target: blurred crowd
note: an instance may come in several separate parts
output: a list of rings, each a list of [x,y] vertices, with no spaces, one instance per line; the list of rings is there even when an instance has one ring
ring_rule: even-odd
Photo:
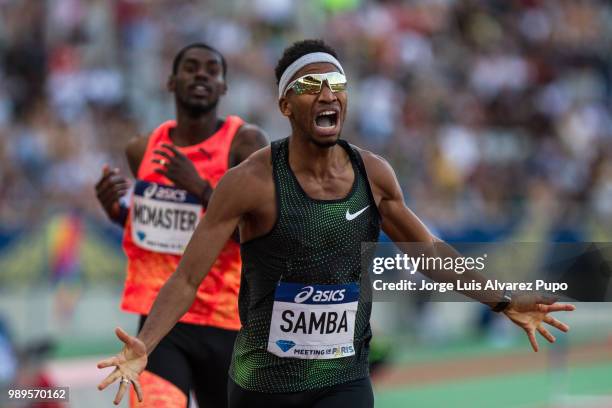
[[[296,40],[309,37],[323,38],[338,50],[349,78],[349,115],[343,135],[347,140],[381,154],[393,164],[411,208],[433,228],[450,236],[465,229],[507,229],[523,221],[546,217],[558,235],[582,236],[590,224],[603,229],[612,224],[612,62],[609,50],[612,37],[612,4],[602,0],[496,0],[492,1],[426,0],[402,1],[347,0],[255,0],[215,1],[177,0],[170,2],[147,0],[0,0],[0,225],[30,223],[56,208],[75,208],[94,217],[102,217],[92,190],[105,162],[127,171],[122,148],[131,137],[147,132],[174,115],[173,102],[164,87],[176,51],[190,42],[205,41],[218,48],[227,58],[229,91],[222,104],[222,113],[240,115],[264,128],[273,140],[287,135],[290,128],[277,109],[273,69],[284,47]]]

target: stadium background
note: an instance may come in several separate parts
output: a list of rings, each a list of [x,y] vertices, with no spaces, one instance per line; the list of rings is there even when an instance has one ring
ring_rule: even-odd
[[[73,0],[0,0],[0,320],[0,384],[29,379],[42,366],[53,384],[71,385],[72,406],[109,406],[112,392],[98,393],[94,387],[102,376],[93,368],[99,356],[115,352],[114,325],[135,331],[136,319],[117,310],[124,270],[119,230],[108,223],[95,199],[93,186],[106,162],[128,172],[122,151],[128,139],[173,116],[172,100],[164,87],[174,53],[188,42],[204,40],[219,48],[227,58],[229,89],[220,112],[238,114],[264,128],[273,139],[286,136],[290,128],[276,108],[273,68],[283,48],[295,39],[320,36],[338,49],[350,80],[349,116],[343,137],[386,157],[395,168],[410,207],[444,239],[471,241],[609,241],[612,223],[612,67],[611,62],[612,5],[607,1],[540,0],[486,1],[253,0],[217,1]],[[522,332],[491,318],[476,304],[422,303],[408,299],[405,304],[376,304],[374,332],[390,352],[390,365],[375,377],[377,407],[612,407],[612,307],[608,304],[584,304],[567,319],[574,331],[534,356]],[[49,353],[42,353],[45,338],[54,344]]]

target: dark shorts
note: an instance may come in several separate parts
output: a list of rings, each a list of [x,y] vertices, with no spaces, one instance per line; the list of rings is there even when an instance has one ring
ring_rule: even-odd
[[[374,404],[373,390],[369,377],[357,380],[319,389],[293,393],[278,393],[272,394],[255,392],[243,389],[230,378],[228,382],[229,408],[345,408],[372,408]]]
[[[163,338],[159,344],[149,356],[146,369],[172,383],[187,395],[192,390],[200,406],[208,408],[227,408],[227,392],[228,372],[237,331],[228,330],[207,326],[181,323],[177,323],[173,329]],[[142,315],[139,325],[139,331],[147,318]]]

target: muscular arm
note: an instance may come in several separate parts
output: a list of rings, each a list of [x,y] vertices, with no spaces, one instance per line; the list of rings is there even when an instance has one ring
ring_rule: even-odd
[[[233,139],[229,155],[229,167],[231,168],[240,164],[256,151],[268,145],[268,139],[264,131],[255,125],[248,124],[244,124],[239,130]],[[231,237],[235,242],[240,242],[240,235],[237,227],[232,234]],[[212,189],[209,189],[209,194],[212,194]]]
[[[414,243],[421,243],[418,248],[429,257],[457,257],[461,256],[456,250],[432,234],[413,212],[405,204],[403,194],[394,172],[390,165],[380,157],[365,151],[363,155],[373,192],[378,204],[378,209],[382,219],[382,229],[403,252],[409,252],[414,251]],[[443,270],[421,270],[422,273],[438,282],[454,282],[458,280],[469,282],[473,280],[481,283],[483,288],[486,282],[485,277],[473,270],[468,270],[462,274],[458,274],[451,270],[441,269]],[[502,296],[502,292],[484,294],[478,291],[461,291],[463,294],[490,306],[495,306]]]
[[[148,142],[148,137],[144,136],[140,136],[134,138],[129,141],[126,147],[125,152],[126,158],[130,169],[134,178],[137,178],[139,168],[144,157],[146,150]]]
[[[394,172],[390,165],[380,157],[369,153],[364,157],[372,188],[375,197],[378,197],[377,203],[379,212],[381,216],[382,226],[383,231],[395,242],[412,242],[433,243],[439,241],[405,204],[403,194]]]
[[[227,240],[236,228],[241,218],[257,205],[257,192],[260,182],[256,175],[256,164],[248,161],[233,169],[229,170],[220,182],[212,195],[206,215],[196,229],[184,253],[177,269],[159,292],[144,326],[138,336],[146,346],[146,350],[150,353],[157,344],[186,312],[194,301],[198,287],[207,274]]]
[[[399,247],[404,252],[410,252],[409,245],[402,243],[417,242],[423,243],[422,251],[425,255],[445,258],[461,256],[452,247],[433,236],[414,214],[405,206],[402,193],[394,173],[390,166],[381,158],[365,151],[363,155],[375,198],[382,220],[382,228]],[[569,326],[550,316],[550,312],[571,311],[575,309],[574,305],[555,303],[554,299],[541,296],[520,296],[516,299],[512,299],[503,312],[511,321],[524,330],[534,351],[538,352],[539,348],[535,333],[537,331],[551,343],[555,343],[555,338],[545,327],[545,323],[565,332],[569,330]],[[476,281],[485,287],[485,277],[473,270],[467,270],[462,274],[458,274],[451,270],[421,270],[421,272],[439,282],[454,282],[458,280],[465,282]],[[480,291],[470,291],[460,290],[459,292],[474,299],[493,307],[498,304],[502,297],[502,293],[498,291],[487,294]]]
[[[268,144],[268,139],[264,132],[259,127],[249,124],[244,124],[239,130],[235,136],[230,148],[229,159],[229,166],[230,168],[238,165],[256,151],[260,149]]]

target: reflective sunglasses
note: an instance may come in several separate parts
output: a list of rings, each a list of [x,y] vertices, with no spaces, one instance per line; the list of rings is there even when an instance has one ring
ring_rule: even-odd
[[[293,89],[296,95],[309,94],[316,94],[320,93],[324,82],[327,81],[328,85],[332,92],[338,92],[345,91],[347,87],[347,81],[345,75],[338,72],[330,72],[319,74],[314,73],[305,75],[296,79],[288,84],[283,95],[284,97],[290,89]]]

